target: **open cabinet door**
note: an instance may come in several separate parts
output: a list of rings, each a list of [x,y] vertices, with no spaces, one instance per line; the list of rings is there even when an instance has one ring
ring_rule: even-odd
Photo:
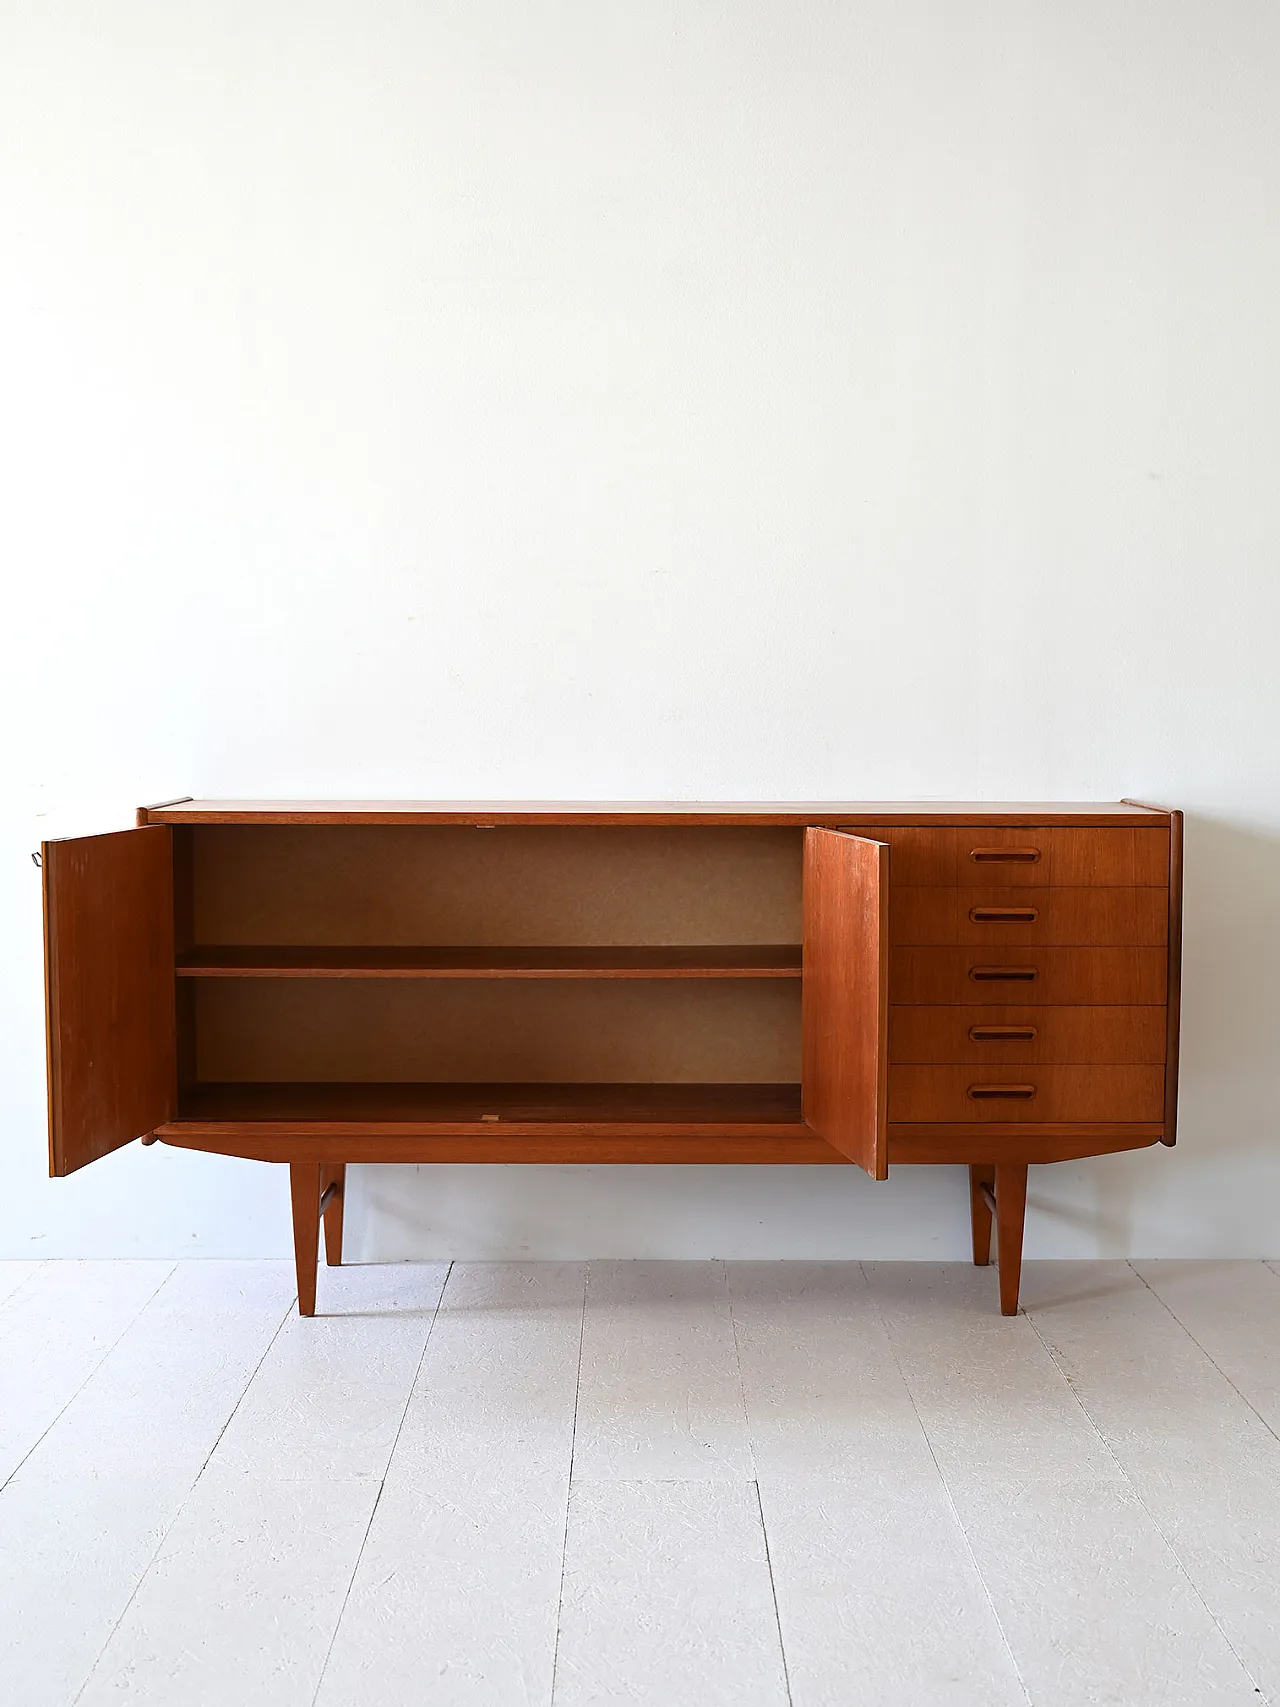
[[[172,833],[167,826],[155,826],[98,836],[45,843],[42,847],[51,1174],[64,1176],[153,1130],[176,1114],[175,962]]]
[[[807,829],[804,856],[802,1113],[806,1123],[832,1146],[878,1179],[887,1177],[888,884],[889,846],[841,831]]]

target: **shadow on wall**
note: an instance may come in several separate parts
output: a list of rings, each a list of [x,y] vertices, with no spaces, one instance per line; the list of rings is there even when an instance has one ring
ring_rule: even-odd
[[[1278,1255],[1280,1245],[1280,834],[1205,815],[1188,814],[1185,824],[1184,930],[1178,1146],[1172,1151],[1144,1151],[1033,1173],[1028,1203],[1041,1223],[1034,1241],[1045,1255]],[[1258,1249],[1257,1227],[1268,1219],[1252,1187],[1245,1202],[1237,1181],[1248,1178],[1274,1194],[1269,1206],[1275,1236],[1268,1248]]]
[[[1223,819],[1193,814],[1186,822],[1180,1120],[1178,1144],[1032,1170],[1026,1248],[1028,1257],[1280,1256],[1280,836]],[[353,1261],[437,1258],[708,1257],[963,1260],[969,1255],[967,1186],[960,1168],[899,1168],[880,1186],[853,1168],[476,1167],[362,1170],[350,1203],[348,1243]]]

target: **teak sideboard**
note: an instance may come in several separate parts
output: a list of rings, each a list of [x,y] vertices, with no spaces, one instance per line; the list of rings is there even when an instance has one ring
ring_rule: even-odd
[[[883,1180],[893,1162],[968,1165],[974,1262],[987,1264],[995,1220],[1002,1311],[1016,1314],[1028,1166],[1174,1141],[1177,1100],[1182,814],[1134,804],[585,804],[184,801],[139,809],[135,830],[43,844],[51,1172],[64,1176],[135,1139],[290,1165],[299,1309],[314,1314],[321,1219],[328,1263],[340,1264],[346,1163],[854,1163]]]

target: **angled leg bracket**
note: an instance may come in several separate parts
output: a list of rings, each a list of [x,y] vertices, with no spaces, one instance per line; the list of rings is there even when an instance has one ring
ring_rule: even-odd
[[[342,1236],[345,1187],[345,1164],[290,1163],[290,1177],[295,1257],[300,1315],[315,1315],[320,1226],[323,1220],[327,1263],[333,1267],[342,1261]]]
[[[993,1220],[996,1232],[1001,1312],[1006,1315],[1016,1315],[1018,1311],[1028,1165],[1024,1163],[970,1164],[970,1181],[973,1260],[977,1266],[989,1264]]]

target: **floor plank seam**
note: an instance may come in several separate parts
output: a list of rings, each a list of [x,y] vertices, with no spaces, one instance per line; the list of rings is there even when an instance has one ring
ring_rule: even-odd
[[[574,1464],[578,1415],[581,1388],[583,1351],[585,1336],[586,1310],[590,1276],[590,1263],[584,1264],[582,1305],[575,1387],[575,1397],[570,1437],[569,1472],[566,1483],[565,1521],[562,1539],[560,1575],[558,1592],[550,1694],[551,1707],[554,1707],[564,1609],[564,1591],[571,1503],[574,1483]]]
[[[1018,1685],[1029,1707],[1034,1707],[1033,1696],[1016,1656],[968,1532],[920,1412],[875,1288],[866,1272],[866,1263],[859,1263],[859,1268],[875,1314],[939,1480],[944,1499],[987,1605]]]
[[[745,1438],[750,1457],[753,1478],[759,1469],[756,1463],[750,1412],[746,1395],[746,1382],[743,1369],[737,1320],[734,1307],[732,1283],[727,1262],[721,1261],[720,1265],[729,1313],[740,1406]]]
[[[734,1307],[732,1278],[728,1263],[722,1262],[721,1267],[729,1313],[741,1408],[747,1445],[750,1452],[753,1473],[752,1486],[755,1491],[763,1541],[786,1697],[787,1707],[792,1707],[793,1700],[785,1641],[783,1637],[776,1586],[756,1462],[750,1408],[747,1399],[736,1312]]]
[[[280,1321],[271,1335],[235,1403],[221,1427],[204,1460],[192,1486],[192,1492],[205,1473],[212,1459],[277,1340],[292,1316],[293,1305],[297,1298],[291,1298]]]
[[[1265,1702],[1269,1701],[1253,1672],[1240,1653],[1192,1576],[1173,1540],[1147,1503],[1138,1487],[1101,1431],[1029,1310],[1024,1313],[1034,1333],[1058,1372],[1085,1420],[1125,1484],[1130,1489],[1137,1504],[1163,1542],[1178,1571],[1225,1645],[1260,1698]]]
[[[48,1259],[32,1259],[36,1264],[32,1273],[28,1275],[0,1300],[0,1312],[8,1309],[12,1304],[14,1300],[18,1299],[25,1289],[36,1280]]]
[[[787,1707],[794,1707],[785,1642],[783,1637],[777,1592],[758,1477],[752,1484],[755,1492],[764,1548],[780,1656]]]
[[[176,1273],[179,1264],[175,1261],[168,1272],[121,1330],[119,1334],[103,1352],[48,1424],[0,1484],[0,1495],[6,1488],[112,1353]]]
[[[83,1697],[118,1631],[122,1625],[150,1572],[163,1551],[166,1541],[186,1509],[225,1434],[270,1352],[290,1318],[295,1300],[291,1298],[285,1312],[247,1378],[246,1382],[185,1494],[177,1504],[169,1523],[165,1527],[148,1559],[69,1706],[74,1707]],[[175,1263],[174,1273],[179,1265]]]
[[[394,1457],[423,1367],[454,1263],[451,1259],[446,1270],[412,1380],[408,1384],[403,1407],[358,1550],[354,1559],[343,1596],[318,1673],[311,1699],[311,1707],[318,1701],[324,1680],[350,1599],[351,1593],[363,1559]]]
[[[1209,1350],[1199,1341],[1194,1333],[1137,1269],[1130,1261],[1128,1265],[1145,1288],[1193,1343],[1211,1365],[1222,1377],[1273,1438],[1280,1444],[1280,1436],[1266,1416],[1262,1414],[1229,1374],[1217,1361]],[[1280,1303],[1280,1294],[1276,1302]]]

